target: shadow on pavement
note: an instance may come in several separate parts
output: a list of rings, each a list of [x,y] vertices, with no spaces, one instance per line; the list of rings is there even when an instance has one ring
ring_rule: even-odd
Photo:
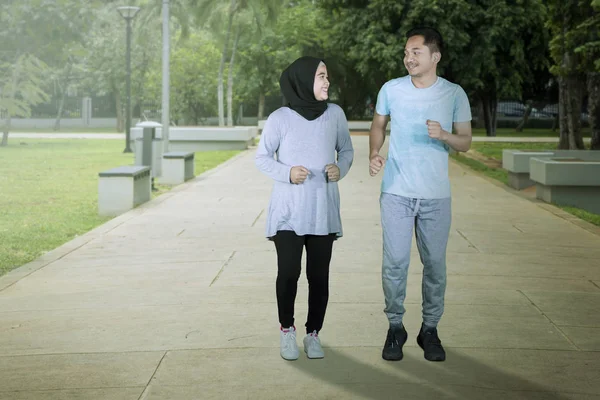
[[[554,392],[552,388],[545,387],[514,375],[499,370],[451,349],[447,349],[447,361],[440,363],[432,363],[424,359],[420,349],[405,347],[404,359],[397,362],[384,361],[380,357],[380,349],[371,347],[359,349],[376,352],[379,358],[369,356],[370,362],[364,362],[348,355],[354,349],[324,348],[327,357],[321,360],[307,360],[301,346],[301,357],[290,364],[305,374],[323,381],[326,385],[339,386],[341,399],[346,395],[356,398],[377,400],[390,399],[430,399],[541,400],[566,400],[568,395]],[[578,399],[583,399],[586,395],[576,395]],[[416,354],[422,355],[417,359]]]

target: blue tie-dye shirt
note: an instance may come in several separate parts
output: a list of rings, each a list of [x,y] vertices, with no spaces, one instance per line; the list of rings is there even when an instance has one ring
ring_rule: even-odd
[[[416,88],[409,75],[386,82],[381,89],[378,95],[376,110],[379,115],[391,115],[391,129],[389,150],[384,172],[381,191],[410,198],[435,199],[451,197],[448,173],[448,146],[442,142],[428,137],[427,119],[439,122],[445,131],[452,132],[453,122],[466,122],[471,120],[471,112],[468,98],[464,90],[458,85],[439,77],[433,85],[427,88]]]

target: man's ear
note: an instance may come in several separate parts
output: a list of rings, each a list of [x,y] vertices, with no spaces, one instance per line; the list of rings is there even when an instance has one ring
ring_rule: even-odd
[[[437,52],[433,54],[433,58],[434,62],[439,62],[441,58],[441,54],[438,52]]]

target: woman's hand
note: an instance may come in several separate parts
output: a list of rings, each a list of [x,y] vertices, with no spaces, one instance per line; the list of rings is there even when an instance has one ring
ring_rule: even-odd
[[[310,171],[306,168],[302,166],[295,166],[291,168],[290,173],[290,182],[294,184],[300,184],[304,182],[310,173]]]
[[[325,171],[327,175],[329,183],[330,182],[337,182],[340,178],[340,171],[339,167],[335,164],[329,164],[325,166]]]

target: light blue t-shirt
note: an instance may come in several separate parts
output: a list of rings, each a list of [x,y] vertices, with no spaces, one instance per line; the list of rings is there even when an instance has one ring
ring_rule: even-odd
[[[385,165],[381,191],[410,198],[427,199],[435,199],[451,197],[448,173],[448,153],[449,147],[439,140],[430,138],[428,134],[427,119],[439,122],[445,131],[452,132],[453,122],[466,122],[471,120],[470,105],[465,91],[458,85],[439,77],[433,85],[427,88],[418,88],[413,85],[410,75],[389,81],[383,85],[378,95],[376,110],[379,115],[391,115],[391,128],[388,158]]]

